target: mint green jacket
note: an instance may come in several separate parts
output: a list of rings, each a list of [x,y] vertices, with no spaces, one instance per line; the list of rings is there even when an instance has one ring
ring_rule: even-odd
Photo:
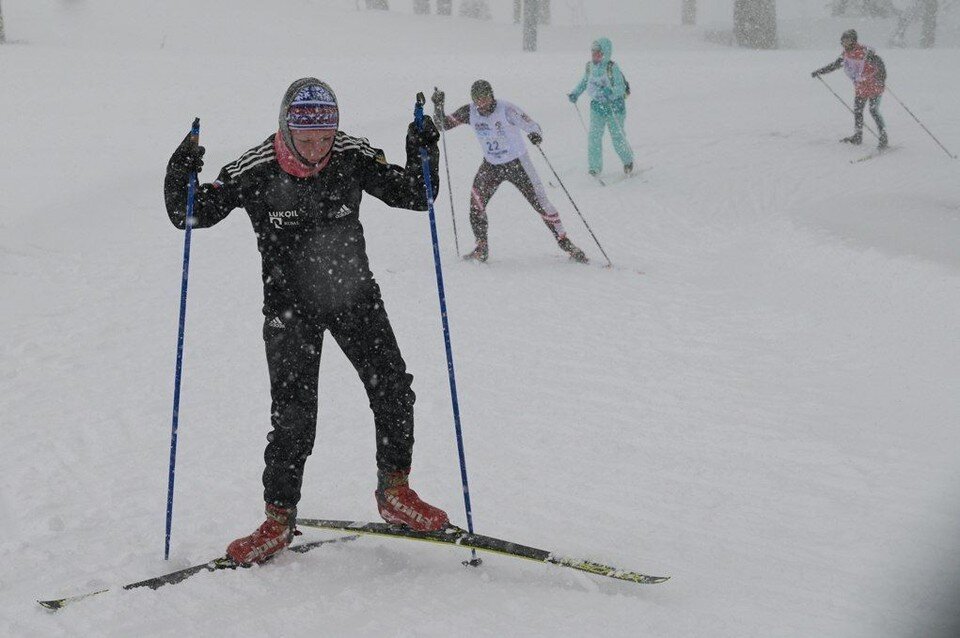
[[[601,63],[588,62],[582,79],[570,94],[573,99],[577,99],[586,90],[591,98],[591,109],[601,113],[624,112],[625,108],[626,85],[624,77],[617,64],[612,61],[612,42],[607,37],[601,37],[593,42],[593,48],[599,48],[603,55]]]

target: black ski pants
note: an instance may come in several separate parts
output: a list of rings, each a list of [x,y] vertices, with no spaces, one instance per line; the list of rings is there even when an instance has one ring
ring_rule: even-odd
[[[324,332],[329,331],[358,373],[366,391],[374,418],[376,435],[376,459],[378,470],[385,473],[409,469],[412,457],[415,395],[411,388],[413,377],[407,371],[377,287],[374,283],[372,292],[346,310],[335,311],[321,318],[307,319],[289,311],[275,316],[266,316],[263,330],[271,386],[272,408],[271,420],[272,426],[264,456],[266,465],[263,476],[265,502],[284,507],[293,507],[299,502],[305,462],[313,449],[317,423],[319,366]]]
[[[868,98],[857,96],[854,102],[855,128],[857,132],[862,132],[864,124],[864,109],[869,99],[869,110],[881,134],[885,132],[885,123],[879,111],[881,97],[880,95]]]

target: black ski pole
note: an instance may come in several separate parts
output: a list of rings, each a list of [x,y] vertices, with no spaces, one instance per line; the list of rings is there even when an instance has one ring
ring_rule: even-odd
[[[556,178],[559,184],[568,198],[601,252],[608,262],[606,267],[612,267],[612,262],[602,247],[596,236],[592,230],[554,168],[553,167],[540,145],[536,145],[548,166]]]
[[[584,131],[588,133],[588,129],[587,127],[584,119],[577,103],[574,103],[574,105],[578,115],[578,117],[584,130]]]
[[[958,156],[951,153],[939,140],[917,117],[896,95],[887,85],[886,89],[894,98],[913,118],[921,127],[940,147],[949,156],[954,159],[958,159]]]
[[[441,136],[448,189],[455,242],[455,247],[458,258],[460,253],[454,206],[454,201],[450,176],[449,162],[445,140],[446,116],[441,108],[441,115],[443,119],[439,127],[441,132]],[[439,90],[437,87],[434,88],[435,92]]]
[[[849,111],[856,117],[855,111],[847,104],[845,100],[834,91],[823,79],[820,75],[816,75],[817,78],[847,109]],[[875,137],[879,139],[878,135],[868,124],[864,123],[868,131]]]
[[[573,104],[577,112],[581,125],[585,132],[588,136],[588,146],[589,144],[589,131],[586,124],[581,112],[579,108],[579,104],[575,102]],[[607,186],[606,182],[600,177],[599,173],[591,173],[592,177],[603,186]],[[602,131],[601,136],[602,138]]]

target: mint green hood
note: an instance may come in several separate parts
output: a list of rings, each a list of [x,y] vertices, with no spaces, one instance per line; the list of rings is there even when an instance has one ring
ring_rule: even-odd
[[[599,48],[603,55],[603,62],[611,61],[612,57],[612,43],[610,39],[606,37],[601,37],[592,42],[592,48]]]

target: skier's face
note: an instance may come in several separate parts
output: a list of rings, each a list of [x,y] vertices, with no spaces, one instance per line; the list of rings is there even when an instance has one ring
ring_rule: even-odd
[[[334,130],[292,130],[291,135],[296,151],[306,160],[311,164],[315,164],[321,161],[330,151],[332,147],[336,133]]]
[[[593,63],[598,64],[602,61],[603,57],[602,49],[592,49],[591,53],[592,55],[592,59]]]
[[[841,39],[841,43],[845,51],[851,51],[856,45],[856,41],[851,39]]]
[[[488,114],[492,111],[494,100],[492,96],[486,95],[480,95],[474,102],[479,112],[484,115]]]

